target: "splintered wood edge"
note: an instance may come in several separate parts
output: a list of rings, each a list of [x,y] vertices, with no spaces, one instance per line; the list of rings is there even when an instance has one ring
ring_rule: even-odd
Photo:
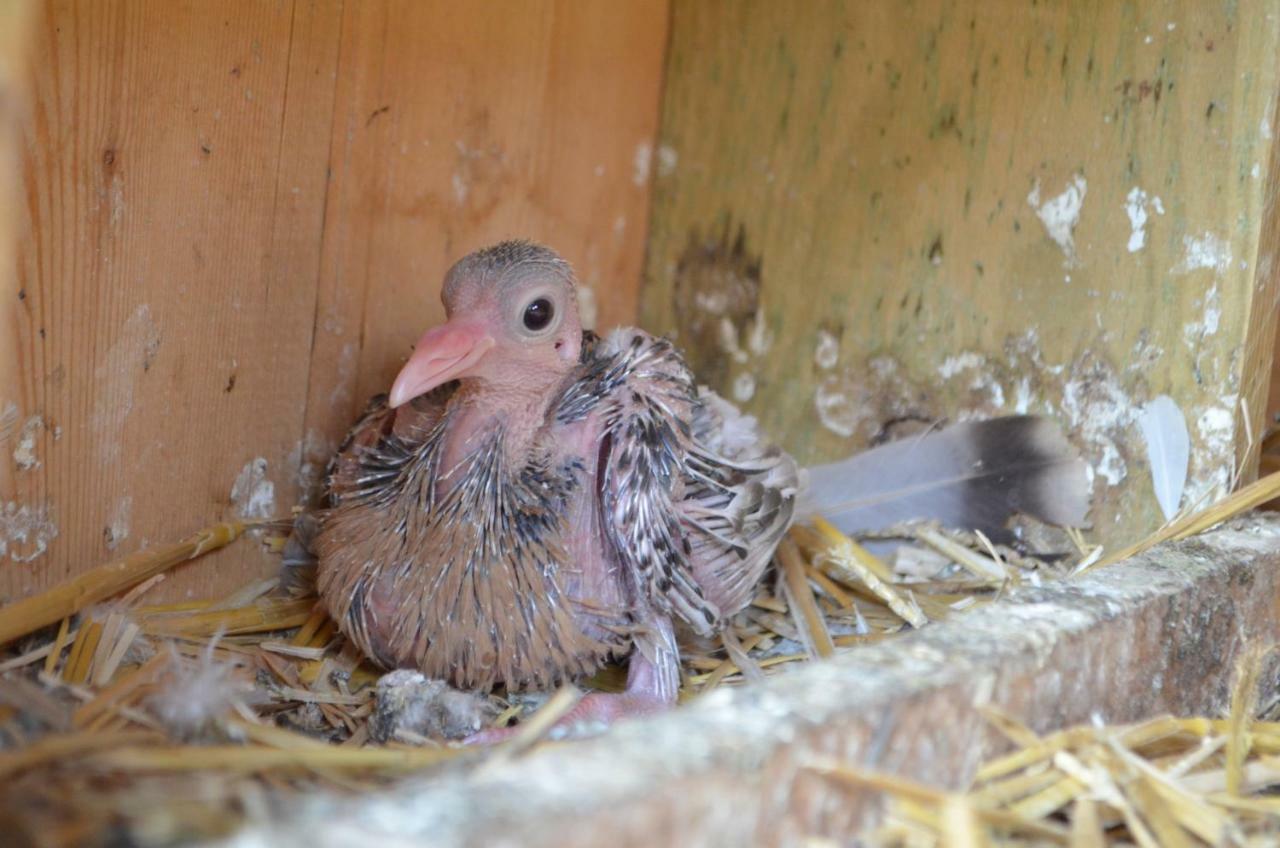
[[[1218,716],[1228,707],[1233,662],[1244,646],[1280,639],[1280,516],[1254,514],[1197,538],[1165,544],[1117,565],[1049,586],[1019,588],[998,602],[896,639],[844,652],[753,687],[722,689],[664,716],[622,724],[600,738],[539,749],[499,770],[441,775],[365,798],[307,797],[268,822],[256,822],[225,844],[321,847],[377,838],[392,844],[473,845],[609,845],[791,843],[807,835],[847,837],[875,820],[876,799],[825,779],[807,765],[835,761],[950,788],[963,788],[984,759],[1009,747],[979,713],[991,705],[1040,733],[1097,719],[1116,724],[1163,713]]]

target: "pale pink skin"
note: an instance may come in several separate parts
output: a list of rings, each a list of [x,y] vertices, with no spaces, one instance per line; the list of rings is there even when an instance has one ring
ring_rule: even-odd
[[[571,291],[564,289],[551,293],[563,320],[556,332],[546,338],[531,340],[510,328],[510,306],[489,292],[467,292],[454,307],[447,323],[425,333],[392,385],[389,404],[395,408],[449,381],[459,380],[460,416],[446,438],[442,468],[451,468],[469,452],[468,438],[497,416],[506,424],[506,448],[516,458],[528,449],[544,421],[546,410],[557,389],[578,363],[582,331]],[[562,729],[611,723],[619,719],[661,711],[672,705],[674,699],[661,693],[660,670],[639,651],[631,652],[626,690],[622,693],[591,693],[583,697],[570,713],[556,724]],[[618,590],[617,581],[608,579],[607,567],[599,562],[598,545],[587,532],[570,540],[570,552],[582,566],[582,580],[593,583],[595,598]],[[594,432],[583,428],[565,434],[565,454],[594,456]],[[503,740],[516,731],[512,728],[493,728],[471,736],[465,742],[486,744]],[[649,626],[670,630],[670,620],[650,621]],[[574,525],[597,529],[593,518]]]

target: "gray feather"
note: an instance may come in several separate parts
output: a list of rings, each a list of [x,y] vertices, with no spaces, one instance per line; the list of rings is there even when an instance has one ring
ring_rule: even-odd
[[[999,534],[1012,514],[1019,511],[1059,526],[1084,526],[1089,506],[1090,487],[1085,464],[1052,420],[1032,416],[1014,416],[960,424],[939,431],[886,444],[835,463],[809,468],[809,486],[800,508],[802,519],[818,513],[846,532],[881,529],[898,522],[915,519],[935,519],[948,526]]]

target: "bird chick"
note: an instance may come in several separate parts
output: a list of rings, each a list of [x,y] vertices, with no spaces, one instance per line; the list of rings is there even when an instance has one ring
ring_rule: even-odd
[[[674,631],[678,622],[705,636],[718,632],[747,602],[793,517],[798,470],[790,457],[762,441],[734,407],[696,384],[681,355],[669,342],[627,327],[602,340],[581,330],[574,277],[569,265],[549,248],[514,240],[463,257],[446,275],[442,296],[448,321],[424,334],[386,396],[374,399],[335,457],[328,482],[330,506],[317,538],[319,592],[333,619],[362,651],[385,668],[411,668],[464,689],[544,689],[587,676],[609,659],[630,657],[626,691],[585,696],[565,721],[599,723],[672,705],[679,685],[679,660]]]

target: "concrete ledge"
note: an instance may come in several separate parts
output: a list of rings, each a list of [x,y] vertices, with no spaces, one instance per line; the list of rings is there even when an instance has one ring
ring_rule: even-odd
[[[758,687],[724,689],[663,717],[621,725],[602,737],[540,750],[497,771],[437,775],[367,799],[311,797],[286,815],[246,831],[231,843],[239,846],[418,845],[536,846],[790,844],[807,835],[852,836],[865,820],[870,800],[797,770],[815,755],[829,756],[950,787],[962,787],[980,763],[1002,746],[975,709],[992,703],[1042,732],[1100,717],[1114,723],[1155,715],[1218,713],[1227,702],[1234,658],[1246,640],[1280,640],[1280,516],[1256,515],[1067,583],[1017,591],[999,602],[884,644],[848,650],[826,663],[807,665]]]

